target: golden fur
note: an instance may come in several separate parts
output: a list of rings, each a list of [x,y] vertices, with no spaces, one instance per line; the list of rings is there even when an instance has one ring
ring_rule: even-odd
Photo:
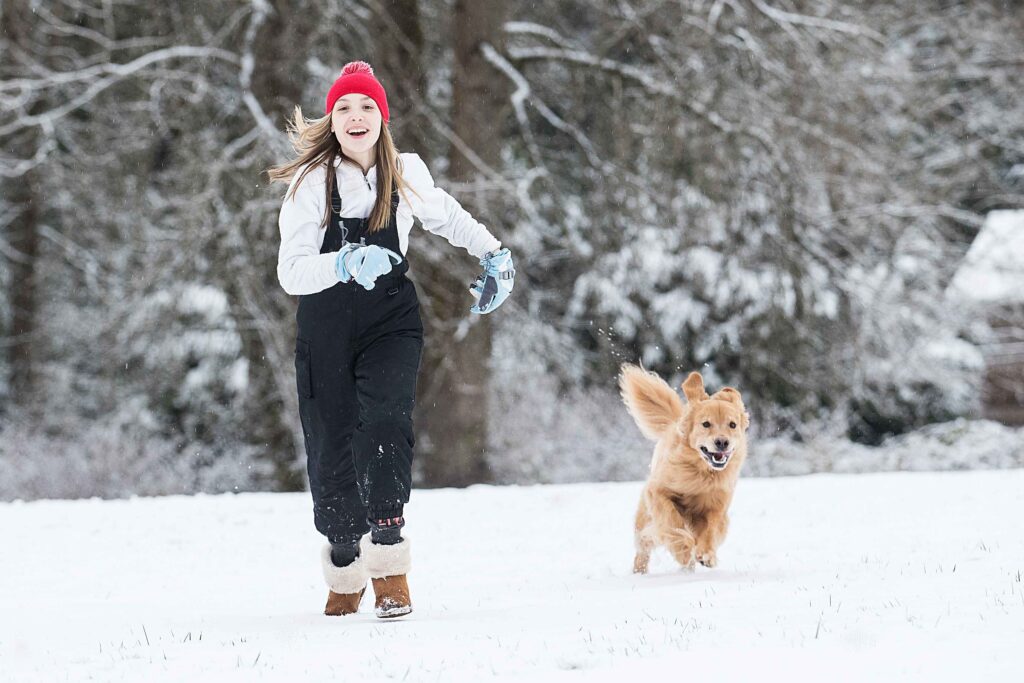
[[[649,476],[642,493],[635,521],[636,554],[633,571],[646,574],[651,551],[658,545],[664,545],[683,567],[692,569],[697,562],[712,568],[717,562],[716,551],[725,538],[728,525],[727,511],[732,499],[740,470],[747,453],[746,431],[749,426],[749,418],[738,390],[727,387],[710,396],[706,393],[701,375],[692,371],[682,385],[686,403],[661,377],[635,366],[622,365],[619,384],[626,407],[645,436],[656,442]]]

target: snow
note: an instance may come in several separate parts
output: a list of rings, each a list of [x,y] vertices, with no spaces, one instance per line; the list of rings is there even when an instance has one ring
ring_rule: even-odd
[[[887,471],[923,471],[1024,468],[1024,428],[1012,427],[990,420],[969,420],[961,418],[947,422],[935,423],[905,434],[889,437],[878,447],[867,446],[844,439],[817,436],[801,443],[785,438],[766,438],[757,440],[757,453],[745,465],[748,474],[764,476],[809,474],[815,472],[856,473]]]
[[[0,681],[205,681],[436,680],[609,681],[704,677],[709,680],[919,680],[1020,680],[1024,672],[1024,536],[1018,530],[1024,510],[1024,470],[741,478],[719,568],[686,574],[659,550],[648,576],[631,575],[631,521],[640,482],[416,491],[406,512],[415,565],[410,578],[416,612],[394,623],[375,619],[370,600],[352,617],[326,618],[319,613],[325,597],[308,494],[258,494],[0,504],[0,611]]]
[[[951,293],[961,298],[983,304],[995,304],[1024,301],[1024,210],[996,210],[988,213],[982,228],[972,243],[951,284]]]

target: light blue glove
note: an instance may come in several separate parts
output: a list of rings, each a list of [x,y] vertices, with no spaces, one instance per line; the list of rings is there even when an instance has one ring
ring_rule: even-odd
[[[478,300],[471,308],[471,313],[484,314],[490,313],[501,305],[513,290],[514,285],[515,271],[510,251],[505,247],[495,252],[489,252],[481,258],[480,263],[485,270],[470,287],[470,293]]]
[[[366,290],[373,289],[377,278],[391,271],[393,267],[392,260],[396,266],[402,262],[402,257],[393,251],[376,245],[369,245],[353,243],[346,243],[339,251],[336,260],[336,272],[340,282],[348,282],[354,280]]]

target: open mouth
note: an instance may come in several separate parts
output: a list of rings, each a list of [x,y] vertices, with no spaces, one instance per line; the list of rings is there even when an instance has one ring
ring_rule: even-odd
[[[354,128],[346,132],[348,135],[354,138],[359,138],[363,137],[368,134],[368,129],[362,128]]]
[[[732,451],[712,451],[701,445],[700,450],[703,457],[712,469],[717,470],[721,470],[725,468],[732,454]]]

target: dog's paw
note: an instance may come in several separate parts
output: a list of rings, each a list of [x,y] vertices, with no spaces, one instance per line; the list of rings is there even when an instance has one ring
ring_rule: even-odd
[[[697,559],[700,564],[706,567],[711,568],[715,567],[718,563],[716,554],[713,552],[704,552],[706,553],[699,554]]]
[[[634,560],[633,567],[633,573],[640,574],[646,574],[648,571],[649,556],[647,557],[637,555]]]

